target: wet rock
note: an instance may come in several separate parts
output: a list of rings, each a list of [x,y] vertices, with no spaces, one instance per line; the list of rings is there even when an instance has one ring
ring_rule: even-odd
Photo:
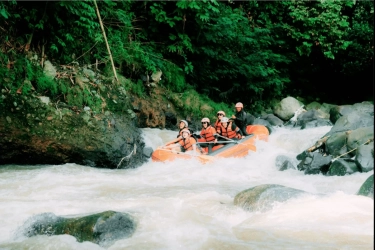
[[[148,158],[150,158],[153,152],[153,149],[150,147],[145,147],[143,150],[143,155]]]
[[[348,115],[345,115],[339,118],[336,122],[332,128],[325,136],[331,135],[338,132],[345,132],[350,130],[354,130],[358,128],[374,126],[374,116],[369,116],[371,115],[357,113],[353,112]]]
[[[357,195],[360,195],[372,198],[373,200],[374,198],[374,175],[370,175],[362,185],[357,193]]]
[[[321,104],[315,101],[313,102],[312,102],[305,106],[305,108],[307,111],[315,109],[315,110],[319,110],[321,106]]]
[[[337,120],[341,118],[342,116],[349,115],[355,113],[359,114],[363,114],[374,117],[374,106],[372,103],[368,102],[363,102],[361,103],[357,103],[353,105],[347,105],[335,106],[331,108],[330,113],[330,118],[333,124],[335,124]]]
[[[58,216],[52,213],[45,213],[34,216],[27,220],[20,230],[20,234],[29,237],[40,235],[45,235],[49,236],[66,234],[74,236],[78,242],[89,241],[104,247],[108,247],[118,240],[131,237],[136,229],[136,223],[133,217],[125,213],[110,211],[99,213],[83,217],[73,218],[66,218]]]
[[[326,152],[334,157],[336,157],[340,155],[342,155],[348,151],[347,148],[347,142],[346,144],[347,138],[347,133],[345,132],[337,132],[339,133],[332,134],[327,140],[325,144],[325,150]],[[346,158],[351,157],[348,155],[349,154],[342,156]]]
[[[329,119],[316,119],[318,120],[313,120],[308,122],[301,125],[301,129],[311,128],[325,126],[331,126],[333,125],[330,121]]]
[[[366,143],[368,143],[372,140],[373,142],[374,136],[374,126],[369,126],[371,127],[363,127],[356,129],[352,131],[348,134],[347,144],[348,150],[355,150],[360,146]],[[356,152],[352,151],[350,155],[354,156]]]
[[[352,174],[359,171],[357,165],[354,160],[350,159],[338,159],[331,164],[327,173],[327,175],[332,176],[343,176],[348,174]]]
[[[327,172],[330,165],[331,164],[332,156],[328,155],[324,156],[319,152],[314,152],[310,154],[303,160],[297,165],[298,170],[302,171],[306,174],[317,174],[321,173],[325,174]]]
[[[41,105],[36,108],[36,103],[40,103],[39,98],[30,96],[24,104],[24,108],[28,115],[24,115],[20,113],[12,113],[4,109],[0,109],[0,134],[6,134],[12,141],[0,135],[0,164],[25,164],[29,165],[36,164],[63,164],[72,162],[93,167],[110,168],[131,168],[139,166],[147,160],[142,152],[144,145],[141,132],[127,115],[122,112],[116,119],[115,124],[111,122],[114,117],[97,114],[93,118],[90,110],[82,113],[65,108],[56,108],[56,105]],[[14,99],[19,96],[10,97],[4,105],[13,105]],[[125,156],[129,156],[126,161],[121,161]],[[7,116],[11,119],[11,123],[7,122]],[[54,134],[50,131],[60,131]],[[140,150],[134,150],[135,146]]]
[[[338,119],[343,116],[346,115],[347,115],[354,111],[353,110],[352,105],[342,105],[338,106],[336,105],[330,109],[330,119],[333,124],[335,124]]]
[[[299,110],[302,105],[303,107],[303,104],[299,101],[296,99],[292,97],[287,97],[282,100],[274,107],[273,112],[273,113],[281,119],[285,121],[286,121],[292,118],[297,110]]]
[[[243,191],[237,194],[234,199],[234,205],[238,206],[248,211],[266,211],[272,209],[274,205],[278,202],[284,202],[292,198],[295,198],[308,193],[307,192],[287,187],[281,185],[271,184],[264,184]]]
[[[272,114],[267,114],[260,117],[260,118],[267,121],[273,126],[283,126],[284,123],[285,122],[276,116]]]
[[[372,142],[366,145],[361,145],[356,152],[355,158],[355,162],[356,162],[361,172],[368,172],[374,169],[374,157],[373,153],[374,147],[374,142]]]

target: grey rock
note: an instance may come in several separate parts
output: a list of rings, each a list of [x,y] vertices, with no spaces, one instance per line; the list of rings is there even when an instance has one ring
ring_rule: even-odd
[[[357,195],[360,195],[372,198],[373,200],[374,196],[374,175],[370,175],[362,185],[357,193]]]

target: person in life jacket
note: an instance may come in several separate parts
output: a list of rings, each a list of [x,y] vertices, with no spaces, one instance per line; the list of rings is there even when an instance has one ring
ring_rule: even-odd
[[[211,151],[213,144],[217,142],[217,138],[218,136],[215,128],[211,126],[209,118],[206,118],[206,117],[201,120],[202,125],[202,129],[198,140],[200,147],[203,147],[205,150],[205,152],[211,152]]]
[[[234,122],[230,121],[229,118],[225,117],[224,117],[222,118],[221,119],[221,125],[219,133],[221,136],[230,139],[239,139],[244,138],[244,137],[241,130],[236,126]]]
[[[193,131],[189,128],[188,127],[188,122],[185,120],[180,120],[179,125],[179,131],[177,135],[176,139],[173,140],[166,143],[166,145],[174,144],[175,143],[181,139],[182,137],[182,130],[184,129],[188,129],[192,135]]]
[[[217,115],[217,120],[215,122],[214,127],[218,134],[218,130],[219,130],[221,125],[221,121],[220,121],[222,117],[225,117],[225,112],[223,111],[218,111],[216,115]]]
[[[247,136],[249,135],[246,130],[247,125],[251,125],[253,123],[254,119],[255,118],[251,115],[246,113],[243,109],[243,105],[241,102],[237,102],[235,106],[236,110],[236,114],[234,115],[232,115],[232,120],[233,118],[235,124],[240,128],[243,134],[243,135]]]
[[[198,152],[196,146],[196,140],[192,137],[189,129],[186,128],[181,131],[182,137],[177,141],[173,144],[164,146],[163,148],[168,149],[179,152],[187,152],[191,151],[194,152]]]

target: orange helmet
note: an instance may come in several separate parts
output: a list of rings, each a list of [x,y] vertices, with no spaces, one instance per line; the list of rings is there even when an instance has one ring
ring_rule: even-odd
[[[236,107],[243,108],[243,104],[241,102],[237,102],[239,103],[236,103],[235,107],[238,108]]]

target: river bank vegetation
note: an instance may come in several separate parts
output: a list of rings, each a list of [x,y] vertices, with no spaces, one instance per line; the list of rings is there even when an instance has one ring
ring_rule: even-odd
[[[339,104],[349,104],[372,99],[373,33],[374,7],[371,1],[227,1],[97,1],[14,1],[0,2],[0,64],[0,77],[4,91],[25,95],[33,91],[49,96],[55,101],[61,101],[73,106],[88,106],[99,111],[107,97],[100,93],[100,83],[109,88],[121,87],[140,96],[149,94],[148,81],[155,72],[162,72],[161,78],[155,83],[165,88],[166,92],[181,93],[194,91],[217,103],[234,103],[240,100],[250,109],[259,110],[287,95],[293,95],[311,101],[317,100]],[[91,82],[85,87],[72,80],[77,66],[109,76],[97,82]],[[54,77],[43,72],[48,60],[58,69]]]

